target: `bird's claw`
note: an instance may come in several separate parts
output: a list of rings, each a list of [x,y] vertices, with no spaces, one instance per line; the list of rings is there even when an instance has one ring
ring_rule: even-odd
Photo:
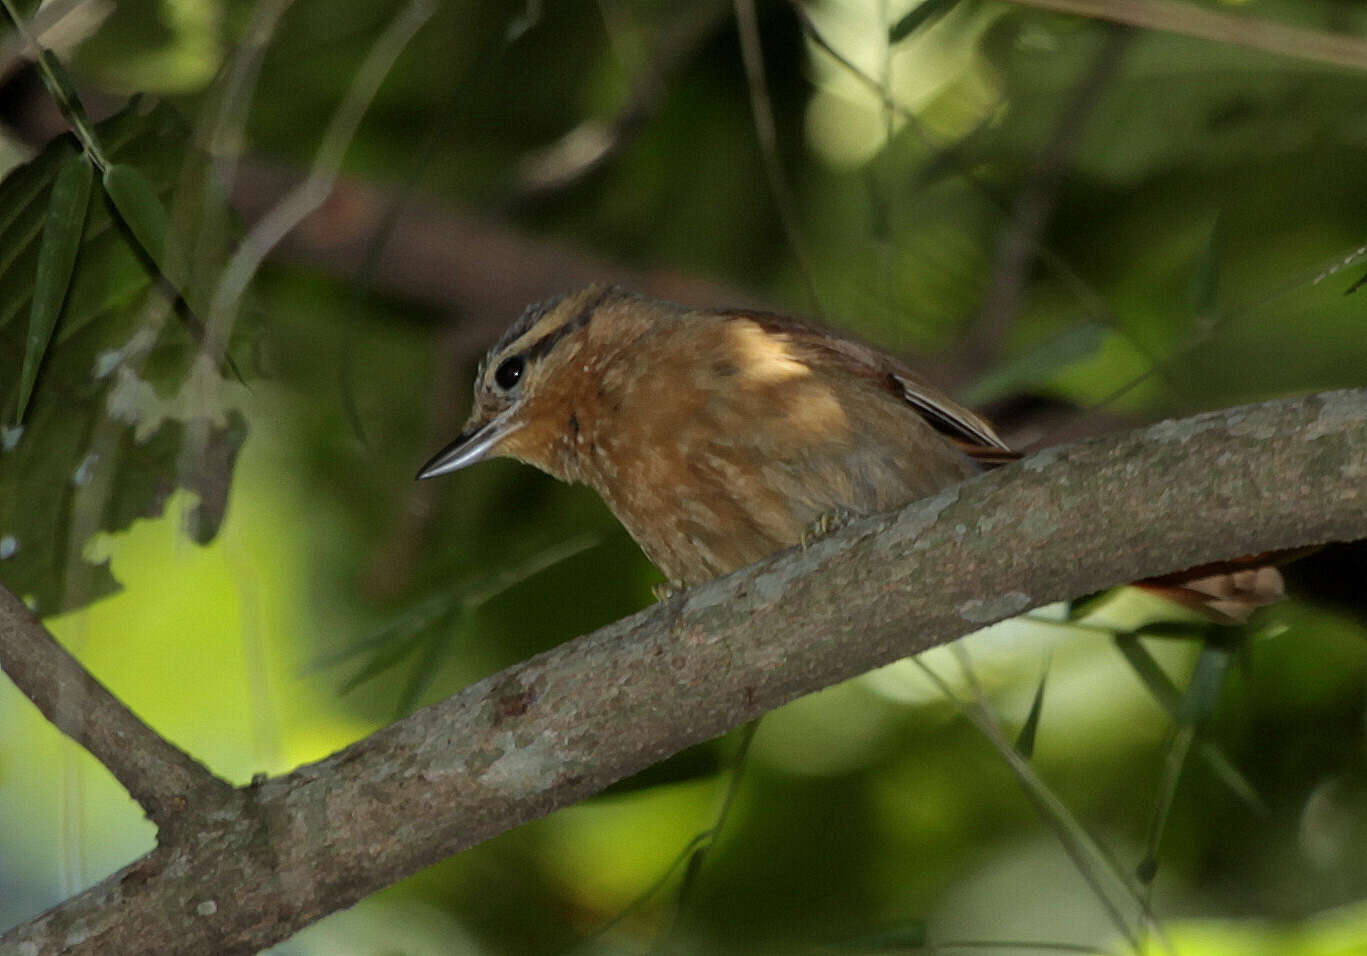
[[[652,592],[657,601],[664,602],[685,590],[684,589],[673,585],[668,582],[659,582],[652,586]]]
[[[800,541],[801,548],[805,550],[814,542],[838,530],[846,525],[857,516],[846,508],[838,508],[832,511],[821,514],[804,529]]]

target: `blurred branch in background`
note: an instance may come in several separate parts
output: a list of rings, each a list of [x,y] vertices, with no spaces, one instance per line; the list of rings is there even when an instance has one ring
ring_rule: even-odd
[[[1175,0],[1006,0],[1019,5],[1038,8],[1243,47],[1263,52],[1358,70],[1367,69],[1367,39],[1348,35],[1308,29],[1206,8]]]
[[[55,0],[38,7],[27,25],[28,31],[43,48],[61,53],[74,47],[95,32],[114,9],[113,0]],[[0,84],[4,83],[20,66],[33,61],[32,44],[17,31],[0,39]]]
[[[429,864],[567,804],[794,698],[1034,607],[1124,582],[1235,555],[1367,536],[1367,391],[1357,390],[1237,408],[1047,452],[892,513],[860,521],[829,537],[699,587],[488,678],[325,759],[234,792],[236,802],[186,800],[185,817],[153,852],[83,893],[0,937],[0,947],[35,953],[157,952],[253,953]],[[15,633],[33,626],[11,615],[5,621],[4,666],[36,691],[23,666],[30,655]],[[1296,482],[1266,482],[1264,474],[1298,475]]]
[[[326,201],[361,120],[400,53],[435,10],[431,0],[411,0],[385,29],[356,73],[346,95],[333,116],[306,177],[253,225],[223,270],[212,299],[206,322],[212,341],[225,342],[241,300],[262,262],[275,246],[304,219]]]
[[[536,237],[497,221],[432,202],[410,202],[387,236],[372,275],[380,292],[460,316],[456,351],[469,356],[480,354],[527,304],[595,282],[618,283],[652,295],[700,306],[725,303],[739,307],[759,306],[755,294],[672,270],[632,268],[560,240]],[[381,187],[341,176],[323,206],[286,237],[279,246],[282,259],[340,277],[361,274],[371,244],[378,238],[395,195]],[[243,162],[231,201],[249,223],[257,220],[296,184],[298,174],[259,160]]]

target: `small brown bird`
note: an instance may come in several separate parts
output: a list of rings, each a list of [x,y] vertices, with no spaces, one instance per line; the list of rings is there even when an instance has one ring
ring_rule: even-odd
[[[563,480],[581,482],[595,489],[673,587],[693,586],[798,543],[831,518],[870,514],[901,506],[1017,457],[985,421],[928,384],[898,360],[865,345],[792,319],[760,312],[694,310],[601,285],[528,308],[486,355],[475,381],[474,406],[463,434],[419,471],[419,479],[442,475],[495,455],[521,460]]]

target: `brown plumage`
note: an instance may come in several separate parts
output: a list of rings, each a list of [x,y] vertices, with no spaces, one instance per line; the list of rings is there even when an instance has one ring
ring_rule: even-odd
[[[692,586],[800,542],[816,523],[829,517],[871,514],[908,503],[1017,457],[986,422],[922,380],[901,362],[868,346],[786,317],[754,312],[693,310],[608,287],[596,286],[529,308],[488,353],[476,377],[474,406],[463,434],[420,471],[420,479],[445,473],[494,455],[516,458],[562,479],[593,487],[673,586]]]
[[[787,318],[760,313],[695,311],[610,288],[593,287],[528,310],[488,354],[476,382],[475,405],[463,436],[422,473],[435,474],[502,416],[503,435],[483,452],[517,458],[563,480],[581,482],[595,489],[672,585],[687,587],[740,567],[798,542],[817,520],[832,514],[867,514],[896,507],[969,477],[981,468],[975,455],[992,462],[1013,456],[987,423],[918,379],[904,364],[870,348]],[[501,368],[506,379],[518,360],[522,369],[508,390],[495,377]]]

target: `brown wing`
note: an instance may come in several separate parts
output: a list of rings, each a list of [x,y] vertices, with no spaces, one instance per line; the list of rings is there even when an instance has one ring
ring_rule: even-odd
[[[953,443],[959,450],[985,467],[994,467],[1018,460],[1021,456],[1005,443],[986,420],[958,403],[921,378],[901,361],[872,347],[816,325],[773,314],[743,311],[725,313],[753,321],[769,332],[784,336],[802,349],[816,352],[889,390],[917,411],[929,424]]]
[[[1018,460],[1022,456],[1008,447],[986,420],[904,371],[891,373],[892,380],[904,400],[915,408],[930,424],[947,437],[964,453],[986,467],[995,467]]]

